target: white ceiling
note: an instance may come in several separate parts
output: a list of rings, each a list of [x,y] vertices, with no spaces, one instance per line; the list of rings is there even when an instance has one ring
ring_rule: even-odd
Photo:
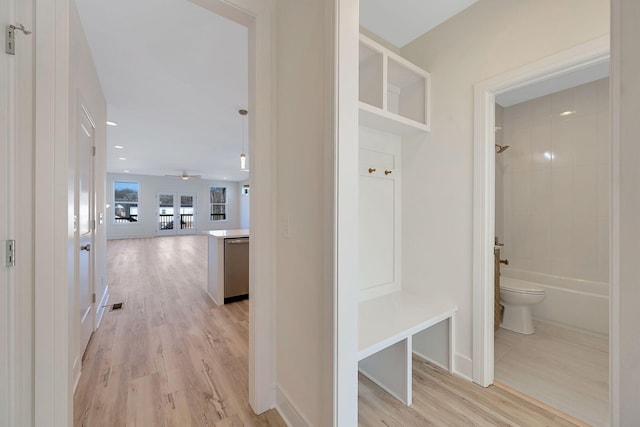
[[[246,28],[204,9],[188,0],[76,0],[86,34],[107,102],[108,120],[119,123],[117,127],[107,127],[107,170],[111,172],[128,172],[134,174],[159,175],[189,173],[212,179],[245,180],[249,172],[240,170],[239,157],[242,147],[242,122],[237,110],[248,107],[248,33]],[[472,4],[477,0],[361,0],[361,22],[364,27],[400,47]]]
[[[184,171],[211,179],[245,180],[249,173],[240,169],[243,121],[237,111],[248,105],[248,33],[246,28],[206,10],[186,0],[76,0],[83,24],[107,102],[108,120],[118,122],[118,127],[107,127],[107,171],[154,175],[179,174]],[[113,145],[122,145],[125,149],[116,149]]]
[[[399,48],[404,46],[470,6],[479,0],[360,0],[360,24],[370,31]],[[504,108],[539,97],[607,77],[609,72],[609,61],[603,61],[585,68],[577,69],[550,79],[535,82],[496,96],[496,102]]]
[[[360,24],[367,29],[395,46],[400,48],[462,11],[476,2],[476,0],[360,0]]]
[[[189,173],[201,175],[205,178],[238,181],[248,179],[248,172],[240,170],[239,157],[242,147],[242,121],[238,111],[248,105],[248,33],[246,28],[206,10],[187,0],[76,0],[83,24],[107,101],[108,119],[118,123],[118,127],[108,127],[107,142],[107,171],[157,175]],[[361,25],[396,46],[401,47],[473,4],[478,0],[360,0]],[[562,82],[549,82],[499,96],[498,103],[507,106],[538,96],[606,76],[602,67],[585,74],[565,76]]]

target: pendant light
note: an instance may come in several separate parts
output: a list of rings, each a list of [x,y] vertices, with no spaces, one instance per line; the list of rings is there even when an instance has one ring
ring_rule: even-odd
[[[247,110],[242,109],[238,111],[240,112],[239,113],[242,117],[242,148],[240,156],[240,165],[242,170],[246,170],[246,164],[245,143],[245,135],[246,115],[248,114]]]

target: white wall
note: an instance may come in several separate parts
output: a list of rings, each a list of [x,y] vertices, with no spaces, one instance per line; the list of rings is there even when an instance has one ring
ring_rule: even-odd
[[[146,175],[107,173],[107,203],[111,206],[106,210],[107,239],[141,237],[152,237],[156,235],[156,219],[157,212],[156,195],[163,192],[174,193],[195,193],[197,198],[196,213],[196,232],[219,229],[239,229],[239,182],[225,181],[217,181],[201,179],[183,180],[178,177],[154,176]],[[114,223],[114,181],[139,182],[138,222],[132,223]],[[227,187],[227,213],[228,219],[224,221],[210,221],[210,203],[209,190],[211,186]]]
[[[277,212],[278,235],[277,244],[278,257],[277,272],[277,342],[276,346],[278,403],[282,409],[284,399],[296,408],[298,415],[289,421],[294,425],[327,426],[323,421],[323,409],[324,381],[332,381],[331,375],[323,375],[324,358],[327,353],[323,349],[324,322],[323,309],[325,282],[324,235],[333,231],[324,229],[325,117],[324,93],[325,69],[324,63],[325,23],[325,1],[282,0],[277,2],[277,89]]]
[[[511,268],[591,281],[608,282],[609,264],[609,79],[603,79],[505,108],[503,122],[504,144],[510,145],[509,149],[498,156],[504,168],[504,206],[496,206],[504,212],[504,241],[503,256],[509,259]],[[561,112],[576,111],[573,115],[562,117]],[[498,188],[498,174],[496,174],[496,188]]]
[[[611,281],[612,289],[611,308],[612,318],[610,363],[611,361],[611,426],[635,426],[640,418],[640,341],[638,337],[640,289],[637,282],[640,275],[640,228],[637,223],[640,216],[640,145],[637,140],[640,133],[640,122],[637,115],[640,110],[640,51],[637,44],[640,39],[640,3],[636,0],[612,0],[612,70],[611,75],[612,117],[612,270]]]
[[[403,48],[402,54],[432,74],[432,132],[422,141],[407,141],[403,145],[403,287],[429,295],[453,300],[458,304],[456,350],[456,369],[463,375],[471,376],[472,340],[472,226],[473,204],[473,85],[488,78],[604,35],[609,31],[609,0],[543,0],[535,1],[481,0],[469,8]]]
[[[79,113],[78,95],[81,95],[95,124],[95,140],[96,154],[94,160],[94,182],[97,211],[96,216],[104,212],[105,200],[106,152],[106,103],[76,7],[75,2],[70,1],[69,65],[69,139],[68,143],[69,167],[68,193],[69,201],[69,234],[68,247],[70,272],[75,274],[69,278],[72,283],[77,283],[76,269],[78,257],[78,235],[73,229],[73,215],[77,213],[74,181],[76,142]],[[99,303],[106,289],[106,225],[97,222],[93,247],[95,260],[94,273],[94,290]],[[77,295],[75,291],[70,293],[70,322],[70,364],[81,359],[78,338],[79,319],[73,314],[77,314]],[[81,369],[78,362],[76,370]],[[73,374],[78,376],[78,370]]]
[[[250,190],[248,194],[243,194],[243,185],[250,185],[249,179],[238,183],[238,188],[240,192],[238,204],[239,212],[239,228],[244,229],[250,229]]]

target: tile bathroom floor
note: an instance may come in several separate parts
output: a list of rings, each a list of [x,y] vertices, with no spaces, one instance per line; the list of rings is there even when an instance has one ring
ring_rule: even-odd
[[[608,339],[546,323],[534,322],[536,331],[534,335],[523,335],[500,328],[495,335],[495,361],[494,368],[496,380],[546,404],[594,426],[608,426]]]

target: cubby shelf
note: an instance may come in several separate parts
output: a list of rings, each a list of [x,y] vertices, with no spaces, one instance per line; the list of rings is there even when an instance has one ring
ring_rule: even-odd
[[[430,107],[431,85],[429,73],[361,34],[359,49],[359,105],[358,164],[353,166],[358,168],[358,301],[358,368],[360,372],[406,405],[412,405],[412,357],[414,353],[420,357],[433,361],[453,371],[454,340],[456,307],[444,301],[437,301],[434,297],[415,294],[402,287],[402,174],[402,147],[407,139],[425,140],[424,135],[430,131]],[[418,135],[418,138],[403,138],[409,135]]]
[[[359,116],[360,124],[400,135],[406,135],[430,131],[430,74],[403,58],[387,49],[362,34],[360,38],[359,77]]]
[[[359,103],[359,123],[360,125],[381,130],[403,136],[431,131],[428,125],[395,114],[370,105],[361,101]]]

